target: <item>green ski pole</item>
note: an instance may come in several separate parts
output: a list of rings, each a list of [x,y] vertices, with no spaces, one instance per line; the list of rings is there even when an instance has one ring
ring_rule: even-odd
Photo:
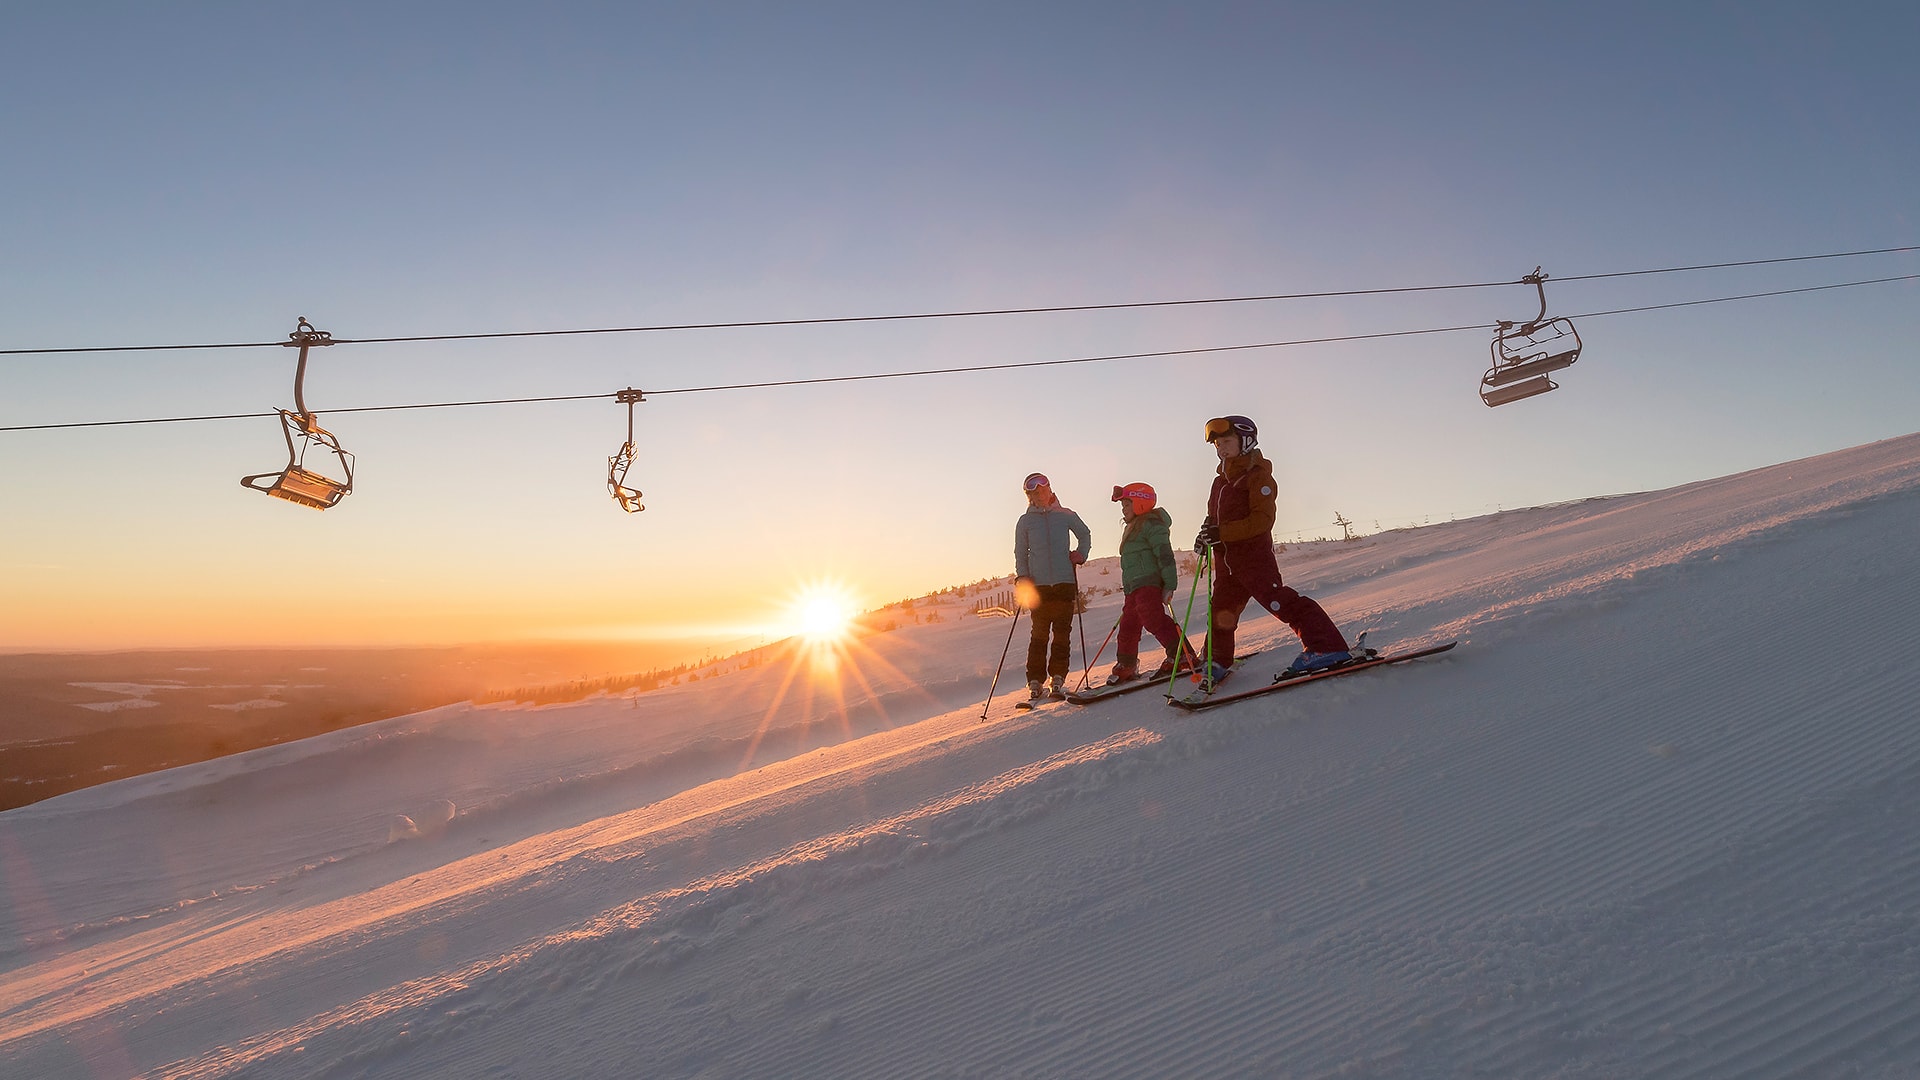
[[[1196,564],[1195,578],[1190,589],[1189,601],[1179,628],[1183,643],[1185,643],[1194,603],[1201,578],[1207,576],[1212,562],[1210,545],[1206,551],[1202,552]],[[1211,588],[1209,588],[1208,616],[1209,632],[1206,643],[1206,657],[1204,662],[1210,666],[1211,662]],[[1174,696],[1174,687],[1179,675],[1179,666],[1176,661],[1174,673],[1170,675],[1166,694],[1170,698]]]

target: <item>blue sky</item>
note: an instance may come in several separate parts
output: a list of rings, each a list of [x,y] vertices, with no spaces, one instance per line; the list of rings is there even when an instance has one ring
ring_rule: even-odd
[[[1538,265],[1555,277],[1916,245],[1920,12],[1907,5],[882,5],[69,5],[1,14],[0,349],[281,339],[301,316],[342,338],[886,314],[1513,281]],[[1173,309],[859,325],[336,347],[314,353],[307,401],[360,461],[355,494],[321,514],[241,491],[235,480],[285,460],[272,420],[0,434],[0,647],[426,641],[556,635],[760,633],[805,582],[837,579],[873,604],[1007,571],[1021,476],[1041,469],[1114,551],[1113,483],[1154,483],[1183,537],[1198,518],[1212,462],[1201,423],[1229,411],[1255,417],[1285,486],[1279,535],[1333,535],[1336,511],[1367,530],[1685,482],[1912,431],[1920,399],[1915,282],[1582,320],[1586,353],[1553,394],[1489,411],[1474,394],[1490,331],[829,386],[655,395],[638,409],[636,482],[650,509],[628,517],[605,496],[605,459],[625,439],[625,410],[610,401],[328,416],[328,408],[693,387],[1475,325],[1532,315],[1532,290],[1511,288]],[[0,356],[0,426],[255,411],[291,404],[290,350]],[[1915,254],[1547,285],[1553,311],[1574,314],[1920,272]]]

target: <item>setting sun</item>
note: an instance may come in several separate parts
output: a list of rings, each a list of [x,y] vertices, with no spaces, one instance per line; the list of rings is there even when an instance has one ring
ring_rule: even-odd
[[[825,644],[837,642],[847,637],[859,612],[859,607],[846,588],[837,583],[823,582],[803,586],[790,606],[788,621],[794,632],[814,644]]]

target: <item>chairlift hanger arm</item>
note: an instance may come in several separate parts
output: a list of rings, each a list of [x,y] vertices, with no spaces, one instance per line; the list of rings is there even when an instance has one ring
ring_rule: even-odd
[[[299,347],[299,354],[294,385],[295,408],[303,421],[303,427],[312,422],[312,415],[304,403],[304,378],[306,371],[309,347],[334,345],[331,334],[314,328],[305,317],[301,316],[298,320],[296,331],[289,333],[289,340],[281,344],[286,347]]]
[[[1533,284],[1536,288],[1540,305],[1538,314],[1531,320],[1519,327],[1518,333],[1523,336],[1531,335],[1538,326],[1546,320],[1547,305],[1544,294],[1544,282],[1549,276],[1542,272],[1542,267],[1536,266],[1536,270],[1520,279],[1520,284]],[[1499,327],[1503,331],[1514,327],[1513,323],[1502,320]]]

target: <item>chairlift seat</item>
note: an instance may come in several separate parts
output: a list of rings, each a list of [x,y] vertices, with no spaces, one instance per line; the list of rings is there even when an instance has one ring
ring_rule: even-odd
[[[1545,393],[1557,389],[1559,385],[1544,375],[1539,375],[1530,379],[1497,387],[1490,384],[1483,386],[1481,394],[1484,404],[1493,407]]]
[[[350,490],[350,484],[336,481],[293,463],[283,472],[276,474],[261,474],[242,478],[243,485],[281,499],[316,509],[327,509],[337,504]],[[264,485],[256,482],[271,476],[273,482]]]
[[[625,443],[617,454],[609,458],[608,488],[611,495],[625,512],[632,513],[642,512],[645,508],[640,500],[644,497],[642,492],[625,484],[625,479],[634,457],[634,445],[630,441]]]
[[[337,504],[353,489],[353,456],[341,447],[336,437],[320,426],[312,415],[279,410],[288,453],[288,462],[282,471],[243,476],[240,482],[245,487],[304,506],[324,510]],[[315,445],[332,455],[344,473],[345,479],[337,481],[305,467],[304,460],[307,450]]]

